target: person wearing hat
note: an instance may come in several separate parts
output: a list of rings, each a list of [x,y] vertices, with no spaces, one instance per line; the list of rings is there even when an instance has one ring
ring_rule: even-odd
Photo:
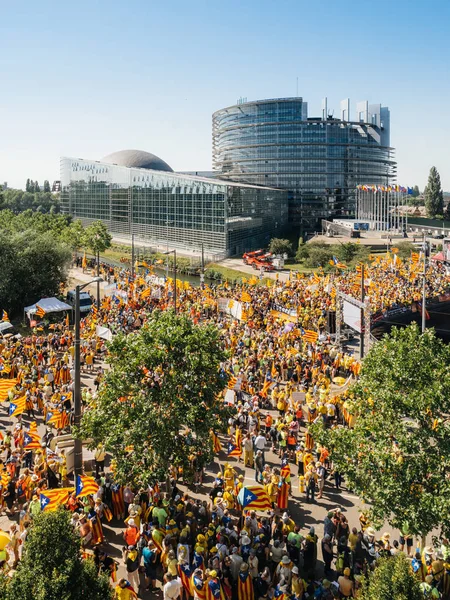
[[[299,570],[297,566],[293,566],[292,569],[291,590],[295,597],[301,599],[305,593],[307,589],[307,585],[305,581],[299,576]]]
[[[339,576],[337,581],[339,588],[340,593],[342,598],[349,598],[353,596],[353,590],[354,588],[352,580],[350,578],[351,572],[349,566],[344,569],[343,575]]]
[[[388,532],[384,532],[379,543],[379,552],[380,556],[384,556],[387,557],[391,556],[391,553],[392,547],[390,543],[390,533]]]
[[[125,541],[126,546],[136,546],[140,536],[139,530],[138,529],[133,518],[129,518],[127,522],[127,527],[123,534],[123,537]]]
[[[293,564],[288,555],[284,555],[279,563],[275,572],[275,577],[278,582],[284,582],[285,585],[289,586],[291,582],[292,574],[292,570]]]

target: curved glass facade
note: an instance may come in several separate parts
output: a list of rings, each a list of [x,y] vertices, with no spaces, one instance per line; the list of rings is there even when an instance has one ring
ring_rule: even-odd
[[[360,183],[389,184],[396,174],[396,164],[393,158],[393,149],[389,147],[389,110],[373,104],[360,113],[360,121],[347,121],[330,117],[325,113],[323,118],[308,118],[306,102],[301,98],[287,98],[243,103],[217,111],[213,116],[213,167],[219,177],[236,181],[262,185],[288,190],[290,223],[304,230],[317,229],[321,219],[354,215],[356,186]]]

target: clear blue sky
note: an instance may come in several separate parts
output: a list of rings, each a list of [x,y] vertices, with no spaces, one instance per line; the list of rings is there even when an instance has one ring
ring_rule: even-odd
[[[176,170],[210,169],[211,165],[211,113],[244,97],[249,100],[296,95],[296,77],[299,81],[299,94],[308,102],[310,115],[320,113],[321,98],[327,95],[329,106],[338,110],[340,99],[350,97],[353,103],[365,99],[387,105],[391,110],[391,142],[397,149],[399,184],[424,186],[431,164],[439,169],[445,191],[450,189],[450,119],[447,111],[450,97],[450,2],[446,0],[378,0],[341,0],[316,4],[299,0],[227,0],[156,1],[152,0],[77,0],[2,2],[0,29],[0,181],[23,188],[26,178],[59,180],[59,156],[64,155],[97,159],[113,151],[128,148],[145,149],[160,156]]]

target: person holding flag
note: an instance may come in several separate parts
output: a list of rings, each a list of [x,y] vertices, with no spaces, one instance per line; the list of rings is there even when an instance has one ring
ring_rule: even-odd
[[[237,584],[237,588],[238,600],[254,600],[254,591],[252,577],[250,576],[249,565],[244,561],[241,565],[238,577]]]
[[[114,591],[116,600],[135,600],[139,597],[129,581],[122,577],[119,581],[117,586]]]

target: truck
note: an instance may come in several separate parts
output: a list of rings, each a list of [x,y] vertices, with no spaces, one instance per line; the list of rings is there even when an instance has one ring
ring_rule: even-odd
[[[84,314],[88,313],[91,309],[93,304],[92,298],[88,292],[80,291],[80,314]],[[76,290],[69,290],[67,293],[66,300],[68,304],[75,308],[76,295]]]

